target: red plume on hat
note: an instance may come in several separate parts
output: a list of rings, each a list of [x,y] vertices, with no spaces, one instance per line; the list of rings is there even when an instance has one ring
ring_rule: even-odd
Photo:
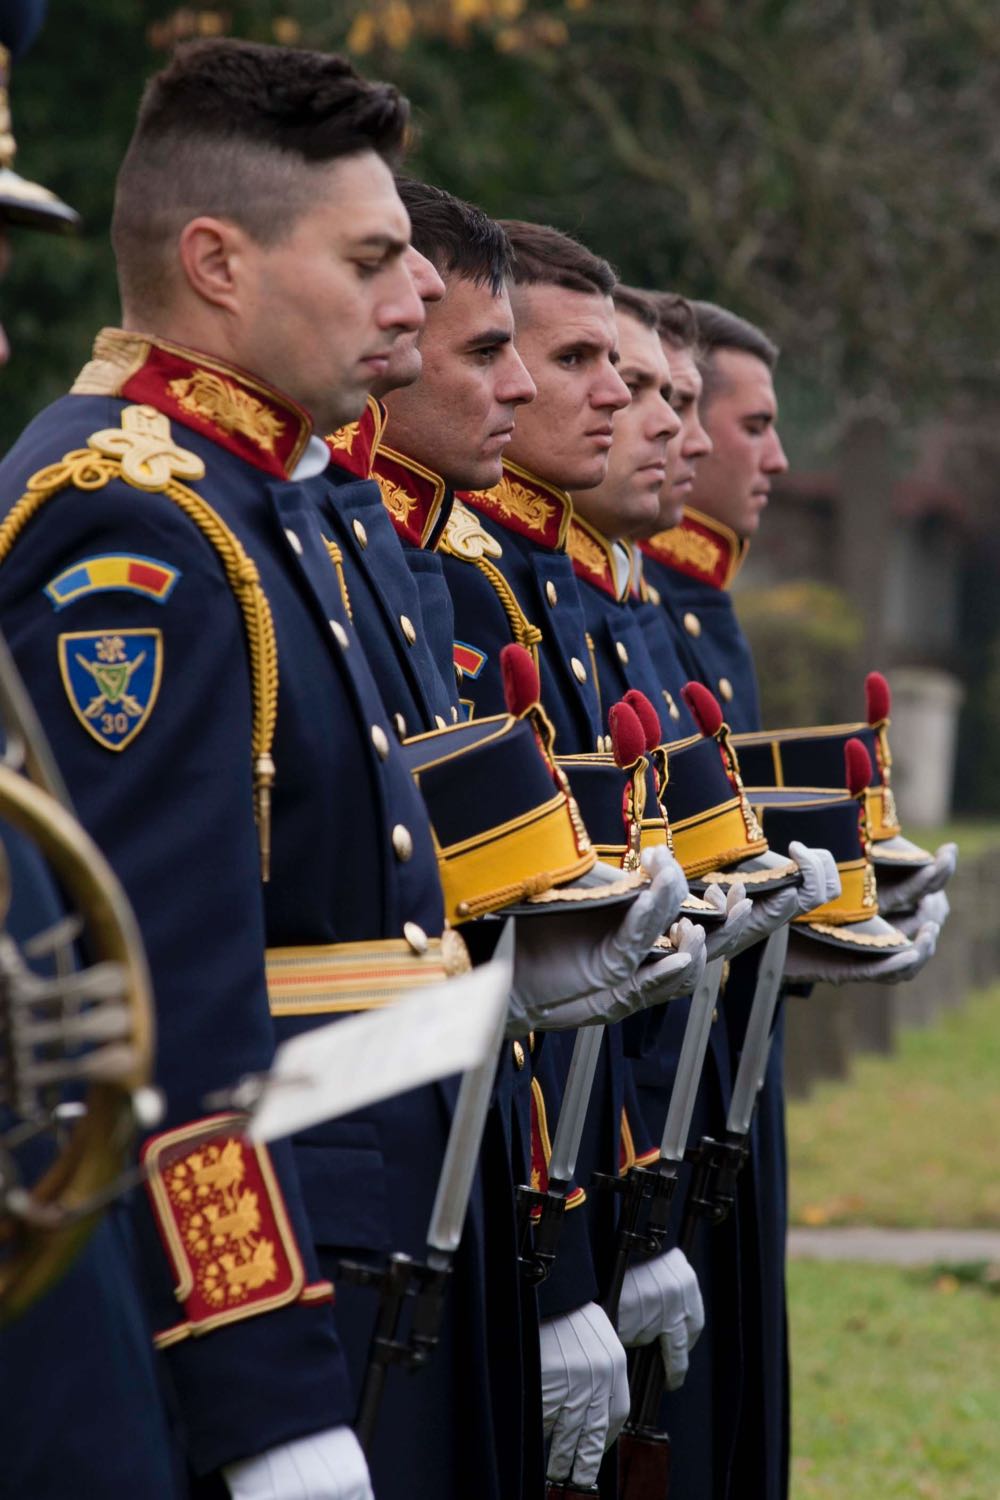
[[[630,689],[625,695],[623,701],[634,713],[639,720],[643,731],[645,742],[645,750],[650,751],[656,749],[662,742],[662,730],[660,720],[655,708],[647,696],[638,689]]]
[[[712,692],[702,684],[694,681],[690,681],[681,689],[681,696],[691,712],[702,735],[708,738],[716,738],[724,723],[723,713],[718,701]]]
[[[871,758],[864,744],[858,738],[852,737],[845,742],[844,751],[846,785],[851,796],[856,798],[864,795],[872,779],[872,765]]]
[[[515,717],[521,718],[540,703],[540,683],[538,669],[529,651],[520,644],[510,643],[500,651],[500,663],[504,694],[508,712]]]
[[[891,710],[891,692],[886,678],[880,672],[870,672],[865,679],[866,707],[866,718],[869,725],[876,728],[888,721]]]
[[[608,718],[613,753],[616,764],[622,769],[630,769],[641,759],[646,748],[646,737],[640,719],[632,707],[624,700],[612,706]]]

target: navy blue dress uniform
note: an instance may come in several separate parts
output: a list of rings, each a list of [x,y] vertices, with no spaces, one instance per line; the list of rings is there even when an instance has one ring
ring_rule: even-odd
[[[153,1321],[177,1401],[185,1450],[196,1474],[209,1477],[228,1461],[354,1418],[357,1381],[374,1312],[366,1292],[338,1288],[339,1342],[327,1279],[341,1253],[421,1252],[448,1125],[447,1092],[427,1088],[265,1151],[242,1144],[225,1115],[205,1123],[206,1096],[268,1066],[276,1039],[371,1002],[386,994],[459,968],[463,957],[446,931],[430,830],[350,618],[319,518],[327,481],[306,414],[258,379],[185,349],[107,330],[71,394],[38,416],[1,466],[0,615],[84,822],[105,848],[136,909],[155,980],[159,1020],[158,1075],[169,1097],[165,1130],[145,1148],[155,1171],[150,1213],[137,1218]],[[478,1472],[484,1494],[504,1493],[487,1460],[497,1450],[481,1352],[461,1363],[446,1346],[402,1399],[391,1381],[375,1474],[381,1495],[409,1492],[414,1470],[440,1495],[467,1493],[468,1472]],[[475,1344],[483,1292],[458,1275],[450,1318]],[[453,1412],[446,1434],[429,1413]]]
[[[371,397],[361,420],[327,438],[334,460],[329,476],[336,483],[325,498],[323,525],[340,550],[338,575],[398,737],[407,740],[447,728],[465,715],[459,708],[453,658],[453,614],[440,556],[433,550],[450,512],[453,496],[439,476],[384,445],[386,413]],[[483,1174],[491,1187],[484,1200],[483,1241],[488,1259],[483,1278],[490,1288],[487,1308],[489,1344],[505,1349],[505,1356],[490,1363],[508,1398],[519,1388],[523,1394],[520,1433],[505,1422],[504,1452],[523,1455],[521,1485],[526,1496],[540,1486],[542,1474],[535,1296],[521,1285],[517,1262],[517,1228],[514,1187],[534,1180],[541,1160],[539,1109],[545,1110],[530,1046],[517,1040],[503,1050],[483,1143]],[[519,1371],[512,1371],[510,1355],[519,1329],[522,1352]],[[513,1495],[513,1476],[504,1481]]]
[[[179,1500],[186,1488],[169,1431],[165,1401],[139,1286],[129,1207],[118,1201],[107,1210],[67,1271],[34,1305],[0,1330],[0,1407],[4,1436],[3,1493],[40,1500],[64,1500],[68,1493],[97,1496],[144,1494]],[[20,833],[0,823],[0,846],[10,880],[10,905],[4,930],[17,942],[33,971],[47,978],[54,972],[52,959],[26,958],[22,945],[65,918],[65,904],[37,848]],[[38,1140],[16,1151],[19,1168],[31,1183],[50,1165],[51,1152]]]
[[[460,693],[469,713],[476,718],[501,711],[504,703],[499,659],[502,648],[513,640],[532,651],[539,668],[542,703],[555,731],[555,749],[560,754],[591,751],[604,745],[605,728],[593,651],[565,538],[574,515],[568,493],[505,461],[502,483],[489,491],[460,493],[447,523],[440,548],[455,612],[455,664],[462,670]],[[592,1172],[626,1171],[634,1157],[647,1158],[650,1147],[628,1081],[620,1026],[608,1028],[578,1159],[578,1178],[585,1191]],[[610,1268],[617,1205],[608,1194],[587,1192],[586,1242],[582,1215],[568,1214],[554,1271],[540,1291],[542,1316],[557,1316],[600,1296]],[[572,1035],[552,1032],[543,1039],[535,1069],[541,1080],[537,1105],[554,1124],[572,1049]]]
[[[324,529],[336,550],[351,613],[398,737],[403,738],[458,722],[459,710],[455,676],[451,663],[451,609],[437,556],[424,548],[446,504],[443,480],[398,461],[399,475],[383,478],[380,472],[385,413],[372,397],[361,421],[327,438],[334,459],[327,475],[333,482],[324,507]],[[438,580],[438,596],[430,596],[435,575]]]
[[[759,696],[751,650],[735,614],[730,588],[748,552],[749,543],[739,538],[729,527],[687,507],[680,524],[640,543],[647,598],[664,612],[687,677],[704,683],[719,698],[734,734],[760,728]]]
[[[667,632],[658,632],[655,611],[649,620],[641,596],[641,556],[629,543],[612,541],[575,514],[567,533],[567,548],[577,579],[589,637],[593,644],[595,668],[605,711],[630,690],[642,691],[659,713],[666,738],[673,740],[695,732],[696,725],[679,692],[688,678],[674,654]]]
[[[787,1175],[783,1090],[783,1013],[780,1009],[774,1028],[766,1081],[758,1098],[749,1160],[741,1175],[737,1210],[740,1237],[741,1325],[743,1372],[740,1420],[729,1493],[737,1500],[751,1493],[762,1500],[778,1500],[787,1493],[789,1452],[788,1360],[784,1263],[787,1222]],[[729,589],[749,546],[727,527],[701,513],[686,508],[681,524],[642,543],[646,587],[655,591],[679,656],[693,677],[719,697],[728,723],[736,732],[760,729],[759,698],[751,651],[737,619]],[[726,987],[724,1007],[734,1070],[744,1036],[760,958],[760,945],[734,960]],[[668,1399],[668,1405],[685,1401],[684,1391]]]

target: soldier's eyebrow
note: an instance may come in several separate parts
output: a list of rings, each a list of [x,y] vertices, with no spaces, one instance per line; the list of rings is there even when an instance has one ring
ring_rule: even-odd
[[[405,252],[409,247],[409,240],[393,235],[374,232],[352,242],[351,249],[356,250],[384,250],[387,255],[398,256]]]
[[[512,341],[513,335],[509,329],[500,327],[492,327],[471,335],[465,342],[464,347],[468,350],[475,350],[487,347],[497,347],[508,344]]]

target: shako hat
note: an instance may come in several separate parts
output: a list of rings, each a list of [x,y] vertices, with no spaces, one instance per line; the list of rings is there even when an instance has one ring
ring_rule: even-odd
[[[793,920],[794,929],[824,944],[870,956],[872,951],[899,952],[911,945],[903,933],[879,915],[876,876],[870,856],[871,847],[866,810],[871,771],[869,752],[860,739],[849,737],[844,744],[840,778],[846,789],[810,790],[783,787],[747,788],[747,793],[773,850],[786,852],[793,840],[830,850],[836,862],[842,885],[842,895]]]
[[[761,896],[801,883],[801,872],[787,853],[779,855],[769,849],[767,839],[744,792],[740,765],[717,698],[701,683],[688,682],[681,693],[701,732],[658,748],[652,754],[660,775],[660,798],[670,826],[674,852],[695,891],[714,884],[725,888],[738,881],[744,884],[749,897]]]
[[[401,750],[427,805],[448,918],[453,924],[502,910],[504,915],[609,906],[633,900],[648,880],[640,869],[625,871],[612,882],[593,870],[598,858],[568,783],[553,754],[554,730],[540,703],[538,670],[528,650],[512,643],[501,651],[501,666],[508,713],[463,723],[405,740]]]
[[[608,714],[610,753],[596,752],[556,757],[566,776],[600,861],[624,871],[640,869],[642,851],[663,845],[673,850],[671,831],[660,797],[660,773],[655,756],[662,738],[659,718],[650,700],[638,690],[630,690],[622,700],[612,706]],[[681,913],[708,926],[724,920],[725,914],[692,892],[682,904]]]
[[[839,788],[842,783],[846,741],[854,737],[865,747],[871,763],[871,777],[866,793],[866,808],[872,844],[871,858],[882,877],[891,880],[894,869],[903,874],[931,862],[934,856],[902,835],[891,784],[892,759],[888,736],[892,696],[885,676],[873,671],[866,678],[866,722],[860,723],[750,733],[734,736],[745,783],[754,787]]]
[[[12,49],[16,49],[21,38],[7,26],[16,26],[16,16],[5,17],[0,5],[0,224],[10,223],[56,232],[73,232],[80,226],[80,216],[49,190],[20,176],[13,168],[16,152],[16,143],[13,132],[8,93]]]

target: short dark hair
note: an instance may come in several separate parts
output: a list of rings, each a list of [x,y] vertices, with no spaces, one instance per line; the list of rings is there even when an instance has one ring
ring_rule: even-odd
[[[650,296],[639,290],[619,283],[614,287],[613,298],[616,310],[631,316],[649,330],[657,330],[659,322],[657,310]]]
[[[595,255],[575,239],[552,227],[515,220],[501,220],[501,225],[508,235],[513,251],[513,280],[516,285],[553,285],[580,292],[611,296],[617,283],[616,274],[606,260]]]
[[[410,217],[412,244],[443,273],[450,272],[477,285],[488,285],[493,295],[498,295],[511,273],[513,253],[508,237],[501,225],[479,208],[436,186],[400,176],[396,186]]]
[[[698,324],[694,304],[688,299],[679,294],[671,292],[653,292],[648,295],[656,307],[660,337],[668,347],[678,350],[692,348],[699,352],[700,345]]]
[[[714,358],[716,351],[729,349],[747,353],[759,359],[773,372],[779,357],[779,347],[760,328],[737,315],[713,303],[697,301],[693,304],[696,316],[700,354],[699,362],[704,382],[702,401],[703,409],[717,392],[720,384]]]
[[[374,151],[394,167],[402,151],[409,115],[409,104],[392,84],[367,82],[342,56],[227,39],[202,40],[179,46],[169,64],[146,85],[132,138],[118,175],[112,230],[123,301],[146,309],[161,303],[172,266],[173,242],[185,223],[202,212],[236,222],[260,244],[277,244],[311,203],[316,183],[310,169],[365,151]]]

